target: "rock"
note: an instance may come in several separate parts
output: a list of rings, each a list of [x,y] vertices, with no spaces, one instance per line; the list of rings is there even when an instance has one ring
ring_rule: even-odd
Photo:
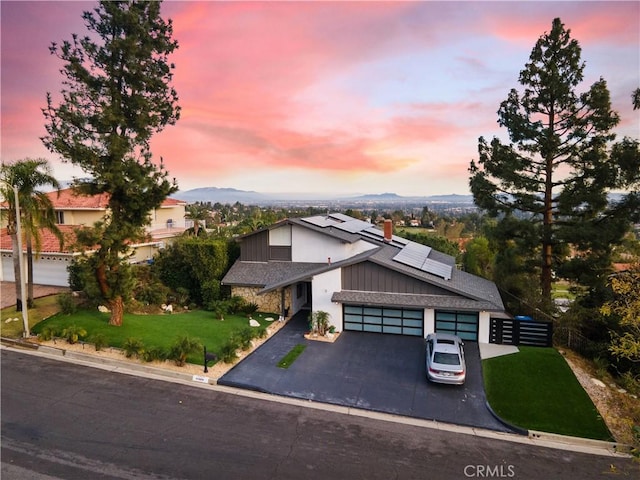
[[[590,378],[591,382],[595,385],[602,388],[606,388],[606,386],[603,382],[598,379],[594,378]]]
[[[98,311],[102,313],[109,313],[109,309],[106,307],[102,305],[98,306]]]
[[[260,327],[260,323],[257,321],[253,319],[250,319],[249,321],[249,325],[252,327]]]
[[[270,322],[274,321],[274,318],[272,317],[267,317],[263,320]]]
[[[172,305],[166,305],[164,309],[165,313],[171,313],[173,312],[173,308]]]
[[[623,388],[619,388],[617,391],[620,393],[624,393],[623,394],[627,393],[627,390]]]

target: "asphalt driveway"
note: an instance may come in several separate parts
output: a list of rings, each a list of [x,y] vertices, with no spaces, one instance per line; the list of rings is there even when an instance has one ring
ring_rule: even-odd
[[[487,407],[482,378],[478,343],[466,342],[465,349],[468,371],[465,386],[438,385],[425,381],[423,338],[344,331],[334,343],[329,343],[306,340],[303,335],[307,330],[306,312],[301,312],[275,335],[218,380],[219,384],[260,391],[273,394],[444,422],[508,432],[512,431],[493,416]],[[288,369],[278,368],[277,363],[299,342],[307,345],[305,350]]]

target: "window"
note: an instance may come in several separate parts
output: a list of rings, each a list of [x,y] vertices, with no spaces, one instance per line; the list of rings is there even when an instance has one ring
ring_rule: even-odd
[[[55,211],[56,217],[56,223],[61,225],[65,223],[64,220],[64,211]]]

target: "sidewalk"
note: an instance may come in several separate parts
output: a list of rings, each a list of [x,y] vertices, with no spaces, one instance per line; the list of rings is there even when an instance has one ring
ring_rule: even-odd
[[[136,364],[132,362],[97,357],[88,353],[66,351],[63,344],[58,348],[30,344],[25,347],[24,342],[20,340],[9,340],[3,338],[0,350],[6,350],[108,371],[174,383],[199,388],[214,390],[230,394],[307,408],[311,408],[384,421],[475,436],[501,440],[522,444],[611,457],[629,457],[626,446],[613,443],[558,435],[541,432],[530,432],[528,436],[438,422],[392,414],[371,411],[364,409],[329,404],[307,400],[280,396],[219,385],[205,374],[193,375],[166,370],[158,367]]]

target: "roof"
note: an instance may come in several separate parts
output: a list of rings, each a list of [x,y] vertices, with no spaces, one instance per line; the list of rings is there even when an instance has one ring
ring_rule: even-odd
[[[328,214],[312,217],[288,219],[266,228],[277,228],[284,224],[293,224],[350,243],[360,240],[370,242],[378,247],[339,262],[331,263],[263,262],[237,261],[223,279],[224,284],[261,287],[261,294],[298,282],[310,280],[314,275],[365,261],[369,261],[389,269],[448,290],[453,295],[411,295],[381,292],[335,291],[331,301],[377,305],[420,306],[427,308],[449,308],[457,310],[482,310],[499,312],[505,309],[495,282],[458,270],[455,266],[455,259],[448,255],[412,241],[393,235],[390,240],[385,240],[383,231],[371,224],[342,214]]]
[[[103,211],[108,208],[109,194],[105,193],[94,195],[84,195],[79,193],[77,189],[71,187],[65,189],[57,190],[47,193],[47,197],[50,199],[55,210],[99,210]],[[160,208],[164,208],[187,204],[187,202],[169,197],[164,200]],[[0,208],[7,208],[7,202],[1,202]]]
[[[62,251],[60,248],[60,244],[58,238],[48,229],[40,229],[41,241],[41,246],[39,253],[43,254],[50,253],[70,253],[73,251],[70,247],[74,244],[76,239],[75,230],[78,226],[68,225],[58,225],[58,227],[62,233],[64,238],[64,245]],[[7,228],[0,229],[0,250],[5,251],[13,251],[13,244],[11,236],[7,233]],[[23,251],[26,251],[26,246],[23,241]]]

